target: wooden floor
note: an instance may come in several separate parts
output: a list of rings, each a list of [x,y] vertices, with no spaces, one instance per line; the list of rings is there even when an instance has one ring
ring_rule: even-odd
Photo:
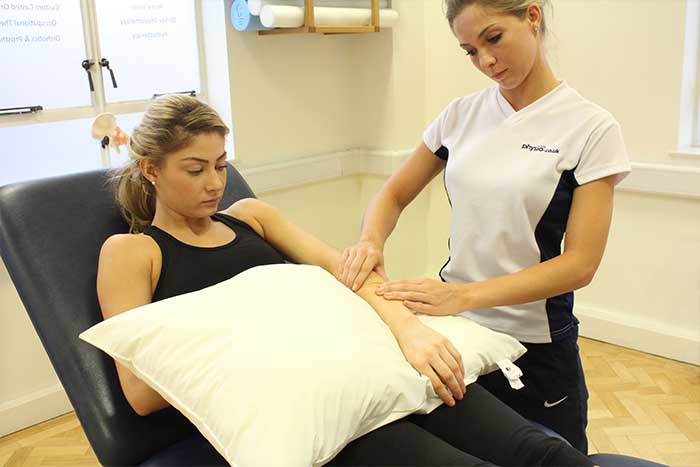
[[[700,367],[670,360],[587,339],[580,339],[581,354],[590,392],[588,433],[591,452],[622,453],[651,460],[677,467],[700,466]],[[24,466],[63,466],[78,467],[99,465],[74,414],[70,413],[0,439],[0,464],[7,467]]]

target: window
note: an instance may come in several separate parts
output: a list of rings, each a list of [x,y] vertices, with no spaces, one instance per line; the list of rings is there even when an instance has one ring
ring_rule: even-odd
[[[681,94],[681,110],[679,130],[679,152],[696,154],[700,155],[700,0],[687,0],[687,8],[683,71],[683,78]]]
[[[211,89],[221,101],[211,103],[207,77],[208,67],[204,54],[204,43],[213,32],[203,30],[216,25],[224,35],[226,24],[215,20],[224,17],[224,0],[208,0],[205,8],[196,0],[133,0],[126,2],[110,0],[64,0],[53,2],[37,2],[33,0],[14,0],[8,3],[0,2],[0,53],[6,66],[0,76],[0,141],[4,142],[0,163],[0,185],[17,181],[117,165],[125,160],[125,154],[101,149],[99,142],[90,137],[90,127],[95,116],[103,111],[115,114],[120,127],[129,134],[154,95],[184,92],[196,94],[200,99],[210,102],[230,123],[229,90]],[[227,62],[226,49],[207,54],[211,62]],[[233,155],[232,141],[229,137],[226,150]]]

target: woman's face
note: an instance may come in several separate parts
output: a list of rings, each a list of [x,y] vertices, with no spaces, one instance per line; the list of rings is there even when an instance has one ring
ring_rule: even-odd
[[[498,83],[502,90],[511,90],[517,88],[527,79],[535,63],[539,53],[539,42],[535,28],[540,26],[541,11],[537,5],[529,6],[527,18],[522,20],[511,14],[503,14],[472,4],[463,9],[453,22],[453,31],[461,46],[471,58],[473,64],[484,74]]]
[[[156,194],[159,204],[185,217],[192,218],[208,217],[217,212],[219,202],[223,194],[226,183],[226,154],[224,146],[224,137],[216,133],[205,133],[193,137],[191,143],[187,146],[166,156],[163,166],[156,170]]]

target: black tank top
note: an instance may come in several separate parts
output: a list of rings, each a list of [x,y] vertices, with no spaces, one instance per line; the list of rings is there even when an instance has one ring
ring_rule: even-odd
[[[219,213],[213,215],[212,219],[223,223],[235,232],[236,236],[230,243],[216,247],[199,247],[185,244],[166,232],[154,226],[150,226],[143,232],[154,239],[160,248],[162,256],[162,265],[159,279],[152,298],[153,302],[178,295],[199,290],[226,280],[250,268],[260,265],[284,263],[284,257],[270,245],[249,225],[231,216]]]

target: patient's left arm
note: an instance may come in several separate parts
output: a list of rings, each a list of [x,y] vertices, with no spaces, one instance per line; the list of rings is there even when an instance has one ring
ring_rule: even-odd
[[[464,393],[463,375],[464,369],[461,356],[448,339],[424,325],[416,318],[414,314],[399,302],[391,302],[374,293],[383,280],[378,274],[372,273],[364,284],[356,293],[371,305],[392,332],[407,360],[417,371],[430,379],[436,392],[447,405],[454,405],[454,398],[461,399]],[[284,255],[297,263],[318,265],[339,279],[336,274],[341,260],[341,252],[288,220],[279,210],[259,200],[250,198],[239,201],[223,212],[245,221],[269,243]]]

